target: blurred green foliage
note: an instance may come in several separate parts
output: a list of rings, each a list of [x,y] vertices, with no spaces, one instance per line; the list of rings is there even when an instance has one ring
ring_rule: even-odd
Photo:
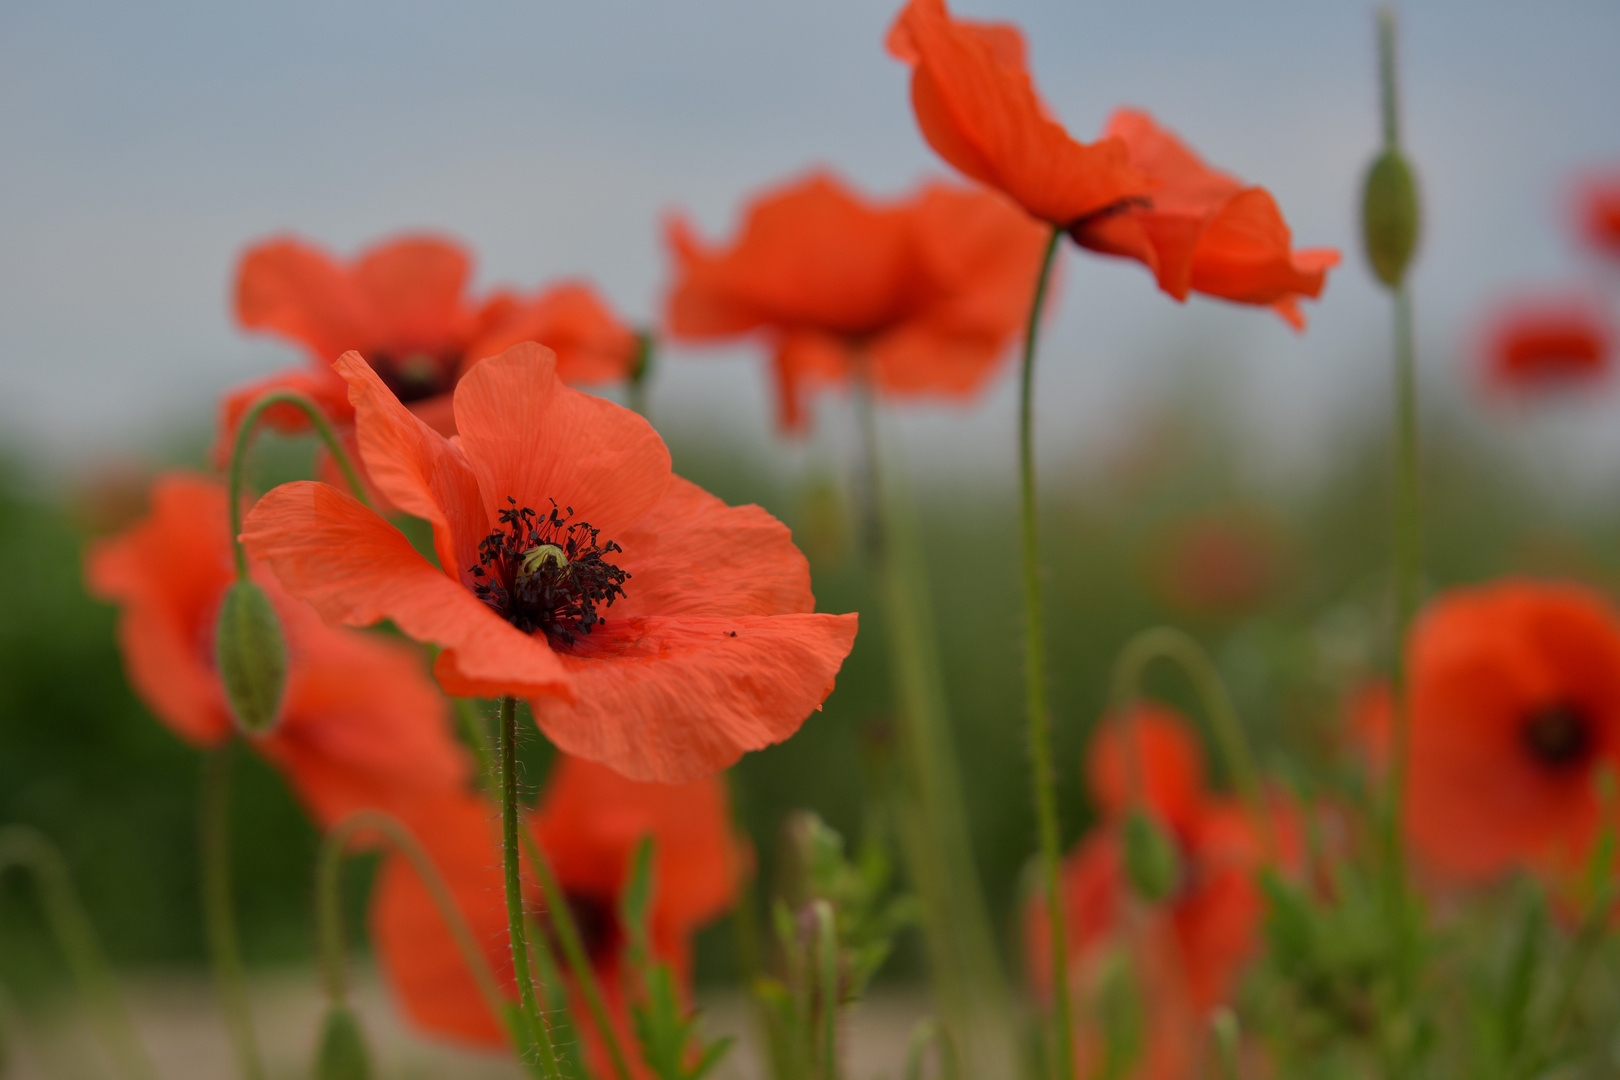
[[[1337,456],[1338,468],[1305,491],[1270,491],[1248,478],[1232,440],[1173,408],[1144,421],[1135,442],[1084,476],[1047,475],[1043,504],[1060,802],[1068,841],[1088,824],[1079,763],[1089,730],[1101,713],[1113,655],[1133,632],[1167,621],[1191,630],[1219,661],[1265,763],[1305,782],[1348,761],[1340,714],[1346,689],[1379,668],[1387,650],[1388,471],[1384,433],[1371,427]],[[197,754],[152,719],[125,683],[115,638],[115,612],[85,596],[79,570],[97,495],[42,493],[15,470],[0,479],[0,823],[29,822],[59,841],[114,960],[125,967],[201,963],[203,948],[196,882]],[[734,771],[733,791],[769,882],[778,828],[791,810],[811,809],[856,843],[871,820],[869,796],[884,789],[890,704],[879,610],[853,538],[853,510],[835,461],[812,466],[801,477],[774,476],[746,449],[673,434],[676,469],[731,502],[758,502],[789,523],[811,557],[820,609],[861,612],[861,634],[828,703],[787,743],[747,757]],[[932,477],[918,508],[978,864],[1010,948],[1017,884],[1034,844],[1021,714],[1014,508],[1010,483],[988,492]],[[1432,588],[1516,571],[1614,581],[1610,538],[1620,532],[1610,506],[1577,510],[1531,485],[1475,434],[1439,415],[1425,427],[1426,561]],[[242,755],[234,808],[235,888],[249,964],[304,960],[312,955],[311,881],[315,844],[312,828],[269,767]],[[1215,589],[1216,604],[1185,595],[1173,566],[1189,522],[1263,523],[1262,573],[1245,570],[1248,596]],[[25,887],[0,884],[0,981],[28,992],[61,972]],[[260,479],[301,472],[307,446],[267,447]],[[702,938],[700,972],[730,970],[727,930],[716,928]],[[1173,672],[1152,672],[1150,690],[1185,709],[1194,703]],[[358,860],[348,902],[359,927],[367,865]],[[528,776],[541,776],[548,753],[535,737]],[[916,962],[913,949],[890,972]]]

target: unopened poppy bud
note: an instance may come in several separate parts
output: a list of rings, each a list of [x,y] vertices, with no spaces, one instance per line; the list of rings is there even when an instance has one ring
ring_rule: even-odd
[[[372,1073],[366,1042],[357,1017],[347,1005],[334,1005],[328,1011],[323,1025],[314,1073],[316,1080],[370,1080]]]
[[[1382,283],[1393,289],[1400,286],[1416,248],[1420,230],[1420,209],[1416,180],[1408,162],[1396,147],[1388,147],[1373,163],[1366,177],[1363,196],[1363,238],[1368,258],[1375,274]]]
[[[267,594],[251,581],[237,581],[226,594],[216,629],[216,661],[230,705],[240,727],[248,733],[263,734],[272,728],[277,718],[287,677],[287,653],[280,623]]]
[[[1148,815],[1140,811],[1133,811],[1126,819],[1124,827],[1124,860],[1128,880],[1139,897],[1149,902],[1158,902],[1169,896],[1175,888],[1180,876],[1179,860],[1175,848],[1163,831]]]

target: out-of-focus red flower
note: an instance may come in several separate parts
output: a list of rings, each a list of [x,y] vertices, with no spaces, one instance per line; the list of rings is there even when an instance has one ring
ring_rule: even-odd
[[[818,173],[763,194],[750,205],[739,237],[727,247],[706,247],[682,218],[673,219],[667,229],[678,272],[668,303],[668,322],[674,335],[689,340],[714,340],[763,331],[772,339],[781,424],[790,429],[803,428],[805,396],[819,384],[844,384],[861,371],[884,396],[966,398],[978,392],[992,376],[1025,317],[1044,242],[1041,229],[1005,201],[987,193],[931,184],[902,200],[886,204],[866,201],[830,174]]]
[[[1154,573],[1159,590],[1168,602],[1183,612],[1201,615],[1227,615],[1251,608],[1277,586],[1284,573],[1282,543],[1278,535],[1260,520],[1227,514],[1201,516],[1180,523],[1170,532]]]
[[[258,244],[243,256],[236,283],[235,314],[241,327],[273,334],[305,348],[311,366],[284,371],[231,392],[223,402],[220,453],[227,453],[238,421],[257,399],[274,390],[294,390],[310,396],[337,424],[347,425],[354,417],[344,382],[329,366],[347,351],[359,352],[389,389],[432,427],[447,435],[455,431],[449,391],[471,365],[525,339],[539,342],[558,353],[558,375],[572,385],[626,378],[637,353],[636,337],[586,284],[569,281],[529,296],[500,291],[480,300],[468,294],[472,260],[462,246],[440,237],[419,234],[383,242],[345,264],[301,240],[283,237]],[[303,430],[304,415],[291,408],[272,410],[266,420],[285,430]]]
[[[1305,327],[1299,299],[1319,297],[1328,271],[1340,261],[1340,253],[1332,249],[1293,250],[1291,233],[1274,199],[1264,188],[1249,186],[1210,165],[1145,112],[1120,108],[1111,118],[1104,134],[1126,144],[1131,164],[1155,184],[1150,196],[1120,212],[1081,222],[1070,230],[1071,236],[1085,248],[1140,260],[1153,272],[1162,290],[1181,302],[1193,291],[1234,302],[1272,307],[1297,330]]]
[[[1107,214],[1150,192],[1153,183],[1132,166],[1124,142],[1110,137],[1088,146],[1072,138],[1039,98],[1026,66],[1024,38],[1012,24],[975,22],[953,18],[942,0],[910,0],[897,18],[886,40],[890,53],[912,66],[912,99],[919,127],[937,153],[962,173],[1009,196],[1036,219],[1067,229],[1097,215]]]
[[[1580,225],[1584,240],[1596,250],[1610,257],[1620,258],[1620,172],[1612,172],[1606,175],[1592,176],[1582,183],[1579,198]]]
[[[1485,373],[1491,386],[1510,393],[1527,393],[1584,386],[1610,375],[1614,346],[1614,332],[1609,318],[1595,303],[1577,296],[1519,300],[1498,313],[1491,321],[1485,346]]]
[[[466,755],[450,735],[447,704],[426,673],[419,651],[405,643],[325,626],[308,606],[285,595],[262,564],[253,566],[253,580],[267,591],[283,626],[290,658],[280,721],[268,734],[243,736],[259,752],[282,770],[315,819],[323,826],[365,806],[391,809],[431,793],[458,788],[470,773]],[[233,724],[223,685],[212,660],[218,609],[235,578],[225,489],[218,483],[178,471],[159,476],[151,492],[151,512],[122,533],[92,544],[86,560],[86,580],[93,594],[120,605],[119,640],[128,676],[141,700],[177,735],[198,747],[216,746],[231,735]]]
[[[1565,879],[1589,850],[1601,825],[1601,804],[1595,781],[1600,770],[1620,768],[1620,619],[1605,597],[1587,586],[1511,579],[1447,592],[1430,604],[1414,625],[1408,647],[1409,709],[1408,771],[1404,802],[1405,826],[1413,855],[1430,874],[1464,883],[1484,881],[1517,867]],[[1355,706],[1354,724],[1379,761],[1387,757],[1392,705],[1387,691],[1365,692]]]
[[[1110,954],[1122,950],[1131,957],[1146,1010],[1147,1032],[1135,1077],[1168,1080],[1193,1075],[1204,1015],[1230,996],[1242,968],[1257,948],[1262,899],[1255,877],[1265,852],[1253,821],[1237,801],[1208,792],[1204,785],[1202,756],[1183,719],[1163,706],[1141,705],[1124,725],[1111,721],[1098,732],[1087,759],[1088,784],[1103,821],[1064,861],[1062,887],[1069,929],[1070,976],[1078,985],[1082,1003],[1090,997]],[[1122,822],[1134,804],[1132,771],[1139,766],[1143,804],[1177,849],[1181,873],[1179,885],[1164,902],[1146,909],[1133,897],[1124,866]],[[1028,969],[1038,995],[1051,995],[1049,927],[1038,896],[1025,912],[1024,931]],[[1272,822],[1287,857],[1294,858],[1298,848],[1297,824],[1278,808]],[[1101,1051],[1096,1032],[1087,1031],[1078,1044],[1084,1067]],[[1129,739],[1136,739],[1137,762],[1131,762]]]
[[[453,392],[457,437],[448,440],[408,410],[357,353],[346,353],[336,366],[351,388],[360,450],[372,480],[395,505],[432,523],[438,568],[421,556],[395,527],[347,495],[318,481],[281,485],[259,500],[242,533],[249,550],[270,563],[283,586],[335,623],[370,625],[388,617],[408,636],[442,645],[435,672],[449,693],[474,697],[528,696],[539,725],[559,747],[645,781],[680,782],[722,769],[743,754],[789,737],[827,695],[856,634],[856,615],[815,614],[807,564],[784,525],[756,506],[732,507],[672,473],[667,448],[644,418],[611,402],[561,385],[551,351],[529,342],[473,366]]]
[[[623,1047],[635,1054],[626,1008],[634,991],[625,966],[625,935],[618,915],[634,849],[649,834],[656,843],[649,931],[655,957],[671,965],[683,990],[689,992],[691,934],[732,906],[745,853],[733,836],[723,784],[716,776],[677,786],[637,783],[591,762],[561,757],[528,824],[552,865],[581,934]],[[505,1043],[502,1027],[486,1006],[428,893],[403,857],[390,856],[380,874],[371,913],[374,938],[386,978],[413,1022],[426,1031],[489,1046]],[[495,808],[480,796],[463,795],[418,807],[407,818],[441,870],[503,987],[512,981]],[[600,1075],[609,1075],[599,1035],[570,978],[571,1016],[583,1031]],[[543,911],[539,888],[526,869],[525,895],[531,909]]]

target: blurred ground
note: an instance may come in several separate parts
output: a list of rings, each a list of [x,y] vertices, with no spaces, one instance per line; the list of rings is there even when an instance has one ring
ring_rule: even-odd
[[[211,984],[198,974],[169,974],[127,979],[123,986],[136,1023],[161,1075],[172,1080],[229,1080],[237,1075]],[[452,1076],[460,1080],[517,1080],[524,1073],[504,1057],[426,1040],[406,1030],[375,976],[361,977],[354,998],[373,1049],[377,1080],[425,1080]],[[316,972],[299,968],[259,976],[251,988],[255,1017],[270,1080],[308,1077],[321,1014]],[[60,1005],[44,1015],[28,1018],[10,1039],[12,1058],[9,1071],[0,1066],[6,1080],[98,1080],[113,1074],[90,1027],[77,1011]],[[847,1033],[849,1075],[862,1079],[900,1074],[911,1027],[927,1013],[922,993],[906,986],[883,989],[851,1011]],[[734,1034],[739,1040],[712,1080],[751,1080],[761,1074],[752,1016],[740,995],[704,997],[701,1002],[710,1035]]]

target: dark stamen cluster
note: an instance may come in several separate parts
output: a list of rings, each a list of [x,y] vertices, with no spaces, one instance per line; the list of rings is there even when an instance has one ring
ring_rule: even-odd
[[[452,389],[461,361],[460,353],[437,354],[425,352],[401,353],[377,353],[369,356],[366,361],[400,402],[409,403],[442,394]]]
[[[587,634],[605,621],[597,612],[598,605],[606,607],[624,594],[623,584],[630,575],[605,557],[622,549],[615,542],[599,540],[599,531],[583,522],[572,522],[573,508],[559,509],[553,500],[550,512],[544,516],[508,497],[510,507],[499,512],[500,525],[479,543],[479,565],[469,569],[478,582],[473,588],[478,597],[524,633],[539,631],[564,644],[573,644],[581,632]]]
[[[1565,771],[1585,764],[1595,749],[1593,734],[1589,718],[1583,709],[1568,703],[1556,703],[1537,710],[1527,718],[1521,730],[1521,737],[1525,750],[1541,765],[1555,771]]]

